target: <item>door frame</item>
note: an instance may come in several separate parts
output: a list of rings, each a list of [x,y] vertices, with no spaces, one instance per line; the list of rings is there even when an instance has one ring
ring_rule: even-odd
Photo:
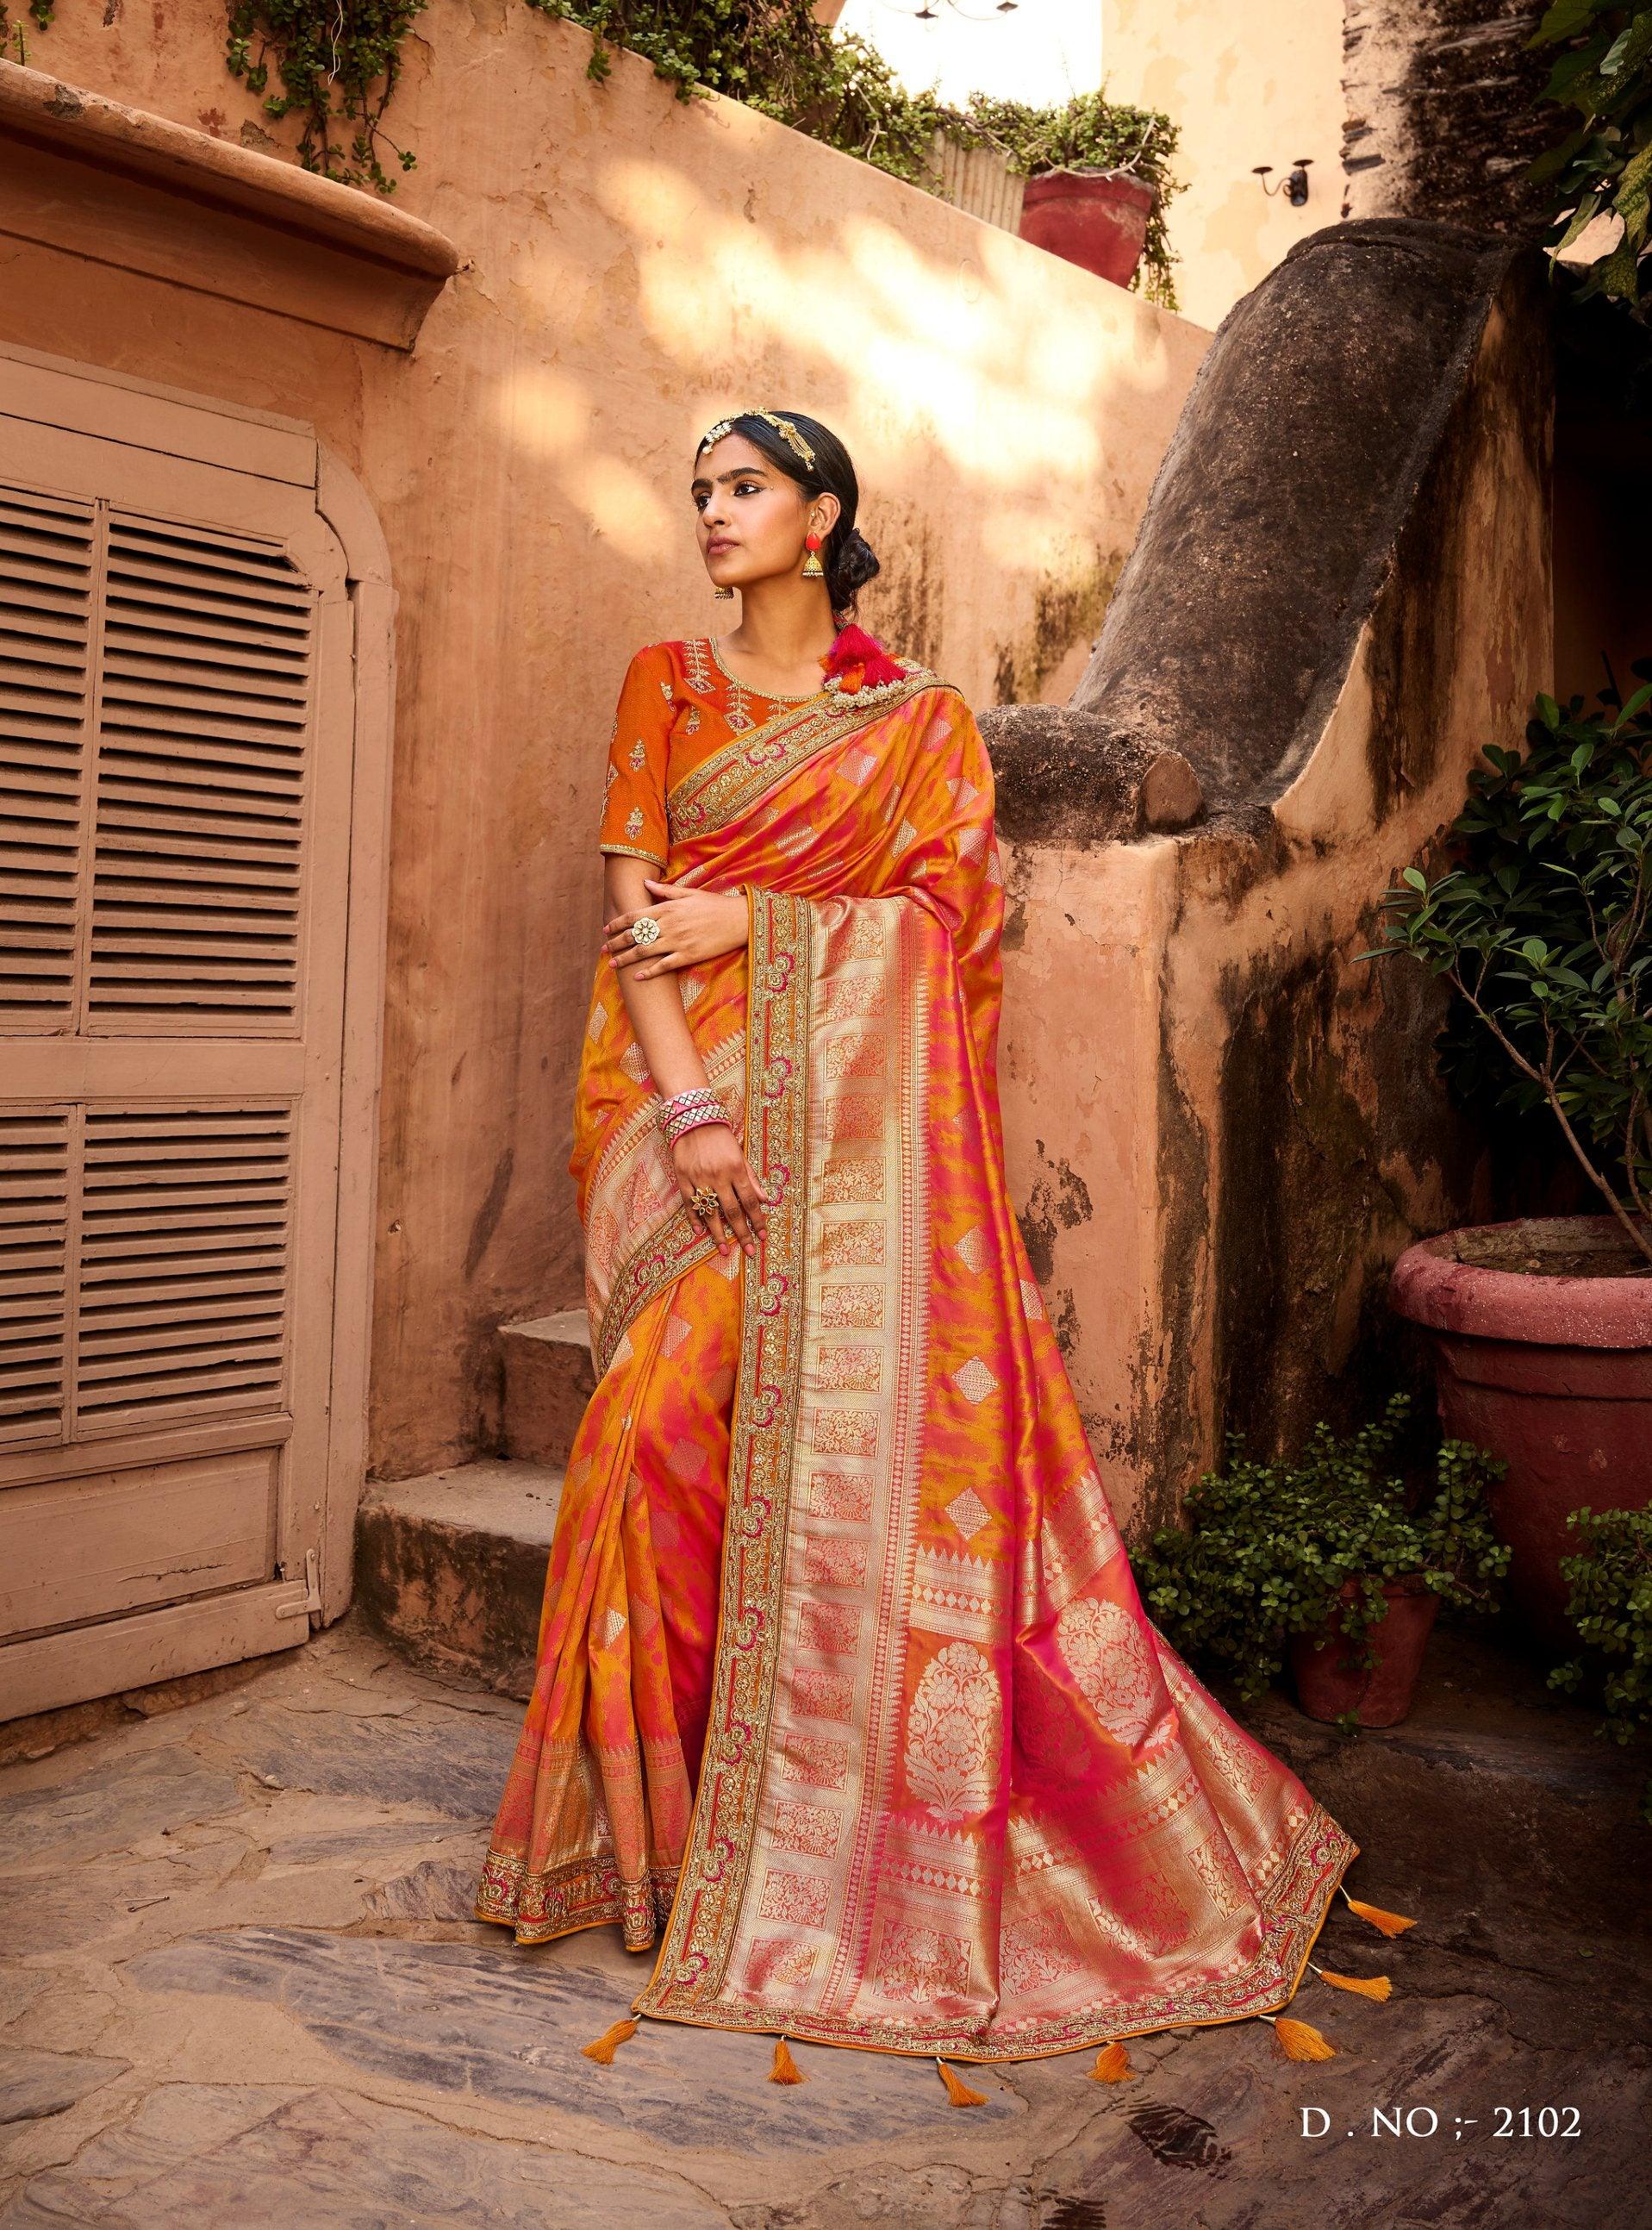
[[[380,1090],[383,1043],[395,668],[394,629],[396,601],[385,536],[362,481],[308,423],[67,358],[0,342],[0,410],[7,416],[202,463],[223,464],[232,448],[244,470],[248,429],[260,429],[258,471],[314,493],[315,512],[342,549],[350,619],[353,677],[349,792],[348,876],[338,1108],[339,1133],[325,1459],[317,1479],[300,1482],[303,1538],[318,1544],[315,1560],[265,1586],[131,1614],[100,1628],[119,1668],[119,1689],[284,1647],[341,1615],[351,1600],[354,1524],[367,1466]],[[12,1647],[7,1666],[35,1699],[16,1698],[22,1713],[87,1698],[73,1667],[80,1627]],[[116,1692],[106,1680],[94,1692]]]

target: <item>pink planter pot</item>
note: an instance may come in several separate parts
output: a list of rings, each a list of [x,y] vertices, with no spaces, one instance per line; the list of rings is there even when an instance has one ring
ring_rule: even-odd
[[[1139,265],[1156,195],[1154,189],[1129,172],[1062,170],[1037,174],[1026,181],[1019,235],[1120,286],[1128,286]]]
[[[1565,1524],[1571,1510],[1641,1507],[1652,1501],[1652,1274],[1610,1275],[1611,1267],[1640,1260],[1627,1235],[1610,1216],[1534,1220],[1459,1230],[1411,1247],[1395,1266],[1391,1305],[1433,1333],[1438,1411],[1445,1433],[1485,1447],[1507,1461],[1507,1475],[1488,1495],[1495,1531],[1512,1551],[1508,1582],[1512,1600],[1546,1644],[1565,1649],[1576,1640],[1563,1611],[1568,1593],[1559,1563],[1579,1545]]]
[[[1301,1709],[1312,1718],[1332,1722],[1352,1710],[1361,1727],[1385,1727],[1398,1723],[1408,1712],[1427,1643],[1437,1613],[1440,1598],[1418,1580],[1406,1579],[1384,1584],[1387,1609],[1380,1621],[1363,1635],[1345,1635],[1336,1612],[1321,1632],[1292,1635],[1288,1651]],[[1358,1593],[1358,1582],[1350,1581],[1340,1592],[1345,1602]],[[1376,1653],[1377,1663],[1369,1668],[1360,1663],[1368,1647]]]

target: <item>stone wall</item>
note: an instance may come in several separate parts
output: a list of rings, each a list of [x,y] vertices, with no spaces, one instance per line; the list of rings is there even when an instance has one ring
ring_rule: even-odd
[[[1167,1518],[1231,1428],[1288,1446],[1316,1419],[1369,1414],[1395,1370],[1384,1297],[1387,1268],[1410,1239],[1485,1210],[1491,1174],[1433,1073],[1439,1005],[1411,970],[1364,962],[1381,892],[1454,815],[1483,745],[1515,743],[1552,661],[1549,523],[1550,364],[1545,287],[1535,255],[1450,229],[1383,221],[1330,229],[1296,250],[1224,325],[1194,386],[1090,669],[1063,714],[1002,710],[987,716],[1009,860],[1004,1101],[1010,1157],[1031,1249],[1115,1507],[1136,1536]]]

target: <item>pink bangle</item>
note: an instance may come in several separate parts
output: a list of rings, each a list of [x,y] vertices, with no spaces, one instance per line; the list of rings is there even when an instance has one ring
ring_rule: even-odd
[[[724,1109],[688,1109],[661,1126],[668,1145],[695,1128],[712,1124],[721,1124],[732,1128],[730,1118]]]

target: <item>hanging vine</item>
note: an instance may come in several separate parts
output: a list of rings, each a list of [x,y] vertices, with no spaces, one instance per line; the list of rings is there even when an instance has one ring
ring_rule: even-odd
[[[860,37],[822,27],[807,0],[525,0],[537,13],[577,24],[592,35],[587,74],[600,82],[610,76],[616,48],[639,54],[684,101],[719,93],[909,183],[933,189],[935,134],[962,148],[993,147],[1021,175],[1063,166],[1128,170],[1156,190],[1137,284],[1149,298],[1174,309],[1173,265],[1163,209],[1180,187],[1170,172],[1178,130],[1163,113],[1108,101],[1103,90],[1045,108],[974,94],[962,108],[904,88],[881,53]],[[428,0],[228,0],[227,63],[274,120],[296,119],[299,158],[306,168],[345,184],[389,194],[417,158],[392,138],[384,121],[400,82],[404,42]],[[0,0],[0,51],[27,60],[22,24],[8,28],[7,0]],[[28,0],[28,14],[44,29],[55,0]]]
[[[393,142],[382,122],[400,80],[402,44],[427,0],[229,0],[227,60],[230,74],[242,80],[273,119],[296,115],[299,120],[299,155],[305,167],[343,183],[392,193],[395,183],[382,159],[384,150],[404,172],[415,166],[415,157]],[[280,91],[270,91],[272,64],[280,81]]]

